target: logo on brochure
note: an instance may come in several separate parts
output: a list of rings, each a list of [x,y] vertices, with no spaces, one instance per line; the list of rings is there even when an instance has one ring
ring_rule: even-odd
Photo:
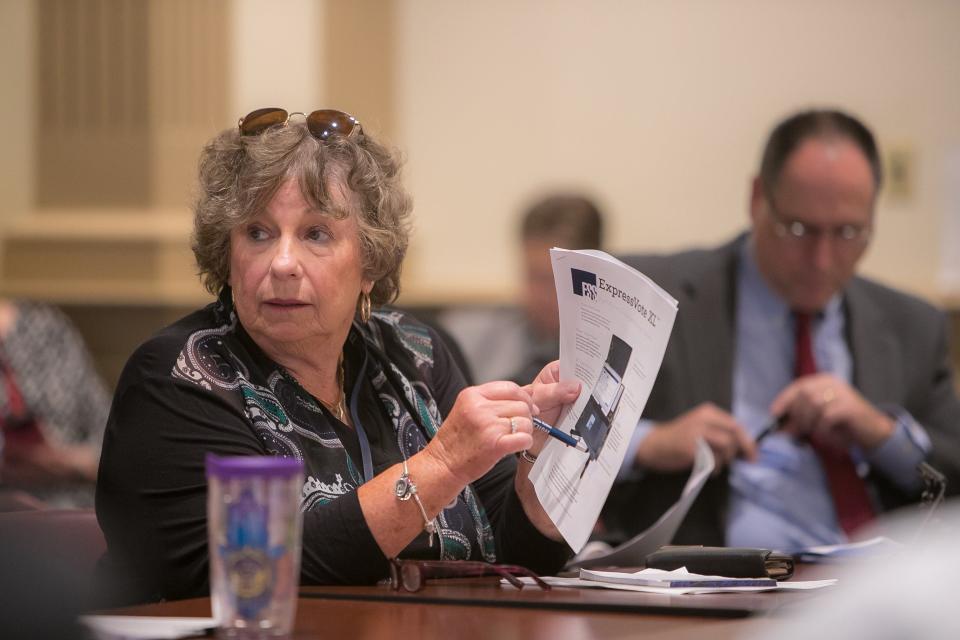
[[[597,276],[593,273],[577,269],[571,268],[572,281],[574,294],[586,297],[592,300],[596,300],[597,296]]]

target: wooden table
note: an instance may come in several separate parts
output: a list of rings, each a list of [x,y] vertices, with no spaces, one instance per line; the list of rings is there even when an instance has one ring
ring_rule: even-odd
[[[457,640],[493,638],[500,640],[614,639],[639,637],[652,639],[710,638],[716,640],[739,637],[764,617],[773,617],[812,597],[820,597],[829,590],[805,592],[775,592],[673,596],[604,590],[580,590],[556,588],[548,592],[526,587],[522,591],[500,586],[497,578],[430,582],[418,593],[395,592],[386,586],[358,587],[302,587],[293,638],[348,638],[360,640],[406,640],[450,636]],[[210,603],[208,597],[133,607],[111,612],[136,615],[210,616]],[[803,580],[827,576],[821,571],[803,571]]]

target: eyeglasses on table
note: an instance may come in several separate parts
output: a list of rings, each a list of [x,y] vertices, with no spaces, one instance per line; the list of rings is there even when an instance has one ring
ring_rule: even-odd
[[[416,592],[422,589],[427,580],[447,578],[466,578],[498,575],[515,587],[521,590],[526,584],[517,576],[530,578],[539,587],[544,590],[549,590],[550,586],[531,570],[518,565],[496,564],[478,561],[442,560],[412,560],[390,559],[390,583],[393,590],[402,589],[409,592]]]

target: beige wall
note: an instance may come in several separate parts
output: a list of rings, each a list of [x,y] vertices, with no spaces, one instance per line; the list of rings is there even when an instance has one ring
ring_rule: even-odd
[[[398,141],[409,155],[408,182],[416,198],[419,229],[409,280],[433,290],[498,290],[515,270],[512,229],[520,205],[536,190],[557,185],[582,187],[597,196],[611,215],[610,245],[613,250],[663,250],[724,239],[745,224],[748,183],[768,128],[787,111],[811,104],[839,105],[860,114],[873,126],[884,147],[908,150],[915,160],[915,189],[907,200],[882,199],[879,210],[879,233],[865,264],[865,271],[924,294],[937,293],[941,220],[945,206],[944,157],[960,144],[960,2],[865,0],[794,2],[764,0],[600,1],[595,2],[490,0],[480,3],[425,1],[402,3],[398,18]]]
[[[582,188],[595,196],[608,212],[611,250],[662,250],[722,240],[744,225],[747,187],[763,138],[775,120],[794,108],[814,104],[840,105],[864,116],[886,146],[914,159],[912,195],[881,200],[878,236],[865,264],[866,272],[931,297],[940,295],[943,230],[958,228],[943,219],[951,204],[945,159],[960,150],[960,3],[950,0],[847,0],[796,2],[765,0],[592,1],[550,0],[451,2],[444,0],[296,0],[279,5],[267,0],[205,1],[201,3],[151,3],[149,16],[151,181],[150,224],[129,223],[128,260],[151,254],[138,250],[145,237],[157,236],[162,246],[152,271],[161,284],[145,293],[178,304],[200,298],[188,264],[177,270],[169,262],[186,259],[187,206],[196,152],[203,139],[252,108],[270,103],[302,110],[324,102],[355,112],[370,128],[385,134],[407,155],[407,181],[416,203],[417,233],[406,268],[406,302],[509,298],[515,280],[514,225],[521,206],[544,187]],[[5,98],[0,104],[1,121],[26,123],[8,130],[0,160],[0,227],[34,211],[35,169],[33,9],[72,0],[0,1],[0,51],[9,62],[0,72]],[[64,237],[63,220],[95,247],[118,234],[89,230],[91,215],[54,217],[44,211],[46,225],[33,225],[21,247],[30,249],[37,233]],[[193,31],[177,25],[188,10]],[[115,230],[124,228],[108,217],[96,219]],[[124,0],[89,0],[102,8]],[[9,291],[9,263],[0,284]],[[49,289],[51,298],[67,296],[64,290]],[[55,249],[40,257],[55,260]]]
[[[257,108],[277,106],[292,110],[310,110],[321,98],[323,80],[322,45],[317,36],[324,20],[324,4],[309,0],[286,0],[282,3],[259,0],[236,0],[227,4],[231,6],[230,29],[232,34],[229,70],[231,81],[230,122],[221,123],[223,127],[235,124],[236,119]]]

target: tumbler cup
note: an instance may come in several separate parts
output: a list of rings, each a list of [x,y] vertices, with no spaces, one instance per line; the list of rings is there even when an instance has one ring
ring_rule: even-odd
[[[208,485],[208,525],[212,614],[218,625],[218,636],[230,638],[270,638],[288,636],[292,630],[296,611],[302,536],[302,517],[299,505],[303,479],[302,462],[297,459],[265,456],[220,457],[209,453],[206,458]]]

